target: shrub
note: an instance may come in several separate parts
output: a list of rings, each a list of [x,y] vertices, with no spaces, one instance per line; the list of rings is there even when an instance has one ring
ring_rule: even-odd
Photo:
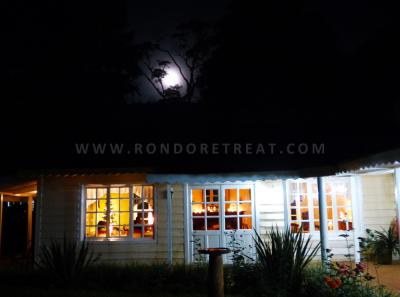
[[[56,281],[59,281],[65,284],[78,280],[81,275],[88,267],[96,262],[101,256],[96,254],[90,249],[89,245],[86,241],[78,242],[74,240],[69,240],[64,237],[63,241],[61,242],[53,240],[47,245],[42,245],[36,266],[45,272]]]
[[[276,295],[289,296],[293,294],[297,295],[299,294],[306,275],[306,267],[314,257],[320,248],[320,242],[314,247],[311,246],[311,236],[306,239],[301,228],[298,233],[293,233],[288,229],[281,231],[276,227],[274,227],[266,233],[266,240],[263,240],[260,235],[256,232],[255,243],[258,258],[257,261],[263,280],[268,287],[276,290]]]

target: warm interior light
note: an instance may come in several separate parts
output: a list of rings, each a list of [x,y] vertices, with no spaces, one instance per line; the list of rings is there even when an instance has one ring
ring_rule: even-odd
[[[148,215],[148,223],[149,225],[153,225],[154,221],[154,218],[152,212],[149,212]]]
[[[204,213],[204,211],[202,207],[202,204],[194,204],[192,207],[192,209],[193,213],[197,214]]]

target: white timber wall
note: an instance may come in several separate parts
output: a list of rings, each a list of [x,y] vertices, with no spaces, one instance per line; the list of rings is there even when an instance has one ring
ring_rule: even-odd
[[[136,184],[145,183],[145,176],[137,174],[123,174],[123,175],[71,177],[48,177],[44,178],[42,189],[43,193],[41,204],[39,237],[41,245],[48,243],[52,240],[62,240],[65,234],[66,238],[83,239],[82,222],[85,218],[82,211],[82,189],[85,184],[136,183]],[[168,261],[167,234],[167,209],[166,184],[157,184],[155,188],[155,240],[144,241],[104,240],[89,240],[95,251],[101,253],[101,262],[108,262],[125,264],[134,263],[163,263]],[[173,263],[184,263],[184,218],[183,185],[178,184],[172,185],[174,191],[172,206]]]
[[[387,230],[391,222],[396,216],[396,208],[395,191],[394,175],[390,173],[389,174],[369,175],[365,175],[361,177],[362,197],[362,206],[363,210],[362,214],[363,220],[363,227],[362,234],[365,235],[365,229],[380,230],[383,228]]]
[[[282,180],[273,180],[269,181],[257,181],[255,185],[256,212],[257,224],[257,230],[261,236],[265,235],[267,229],[277,226],[277,227],[284,228],[285,224],[285,204],[283,182]]]

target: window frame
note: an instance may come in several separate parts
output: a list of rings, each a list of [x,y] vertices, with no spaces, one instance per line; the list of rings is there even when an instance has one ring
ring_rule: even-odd
[[[255,204],[256,206],[254,184],[249,184],[243,183],[238,185],[232,184],[217,184],[191,185],[188,190],[189,200],[189,217],[188,215],[189,223],[189,229],[191,233],[212,232],[220,233],[222,232],[241,231],[252,232],[256,225],[256,213]],[[196,216],[193,215],[193,205],[199,204],[203,204],[206,208],[208,204],[213,204],[218,203],[219,207],[219,213],[218,217],[219,223],[219,230],[209,230],[207,227],[207,210],[204,215]],[[251,215],[242,215],[238,213],[234,215],[226,215],[225,210],[226,205],[231,203],[226,201],[225,192],[226,189],[237,190],[237,198],[235,202],[238,207],[241,203],[250,205]],[[218,190],[218,202],[206,202],[206,190]],[[201,218],[205,219],[205,230],[195,230],[193,227],[193,218]],[[202,190],[204,201],[202,202],[193,202],[193,197],[192,190]],[[235,218],[237,222],[237,229],[226,229],[226,218]],[[251,218],[251,228],[243,229],[240,228],[240,218]],[[250,200],[246,200],[240,201],[240,189],[250,190]]]
[[[123,183],[119,184],[115,183],[108,183],[94,184],[86,183],[82,185],[82,195],[81,228],[81,238],[91,241],[108,241],[131,242],[155,242],[157,234],[157,197],[156,193],[157,193],[155,185],[143,183],[142,184],[132,183]],[[87,196],[87,189],[98,189],[101,188],[107,188],[107,208],[106,213],[107,215],[106,236],[102,237],[99,237],[96,230],[96,236],[88,237],[86,234],[87,221],[86,223],[87,208],[86,204],[88,199]],[[147,224],[141,224],[142,230],[142,237],[138,238],[134,238],[134,230],[133,217],[135,212],[133,209],[134,198],[133,187],[142,187],[142,194],[145,186],[152,186],[153,211],[152,209],[153,217],[153,237],[144,237],[143,231]],[[129,188],[129,232],[127,236],[109,236],[109,217],[111,212],[110,207],[110,199],[121,199],[121,197],[115,198],[111,198],[111,188]],[[141,197],[142,204],[144,203],[145,197]],[[142,214],[146,211],[142,208]],[[121,226],[121,221],[118,225]],[[96,195],[96,202],[97,200],[97,193]],[[121,213],[120,209],[118,212]]]
[[[290,187],[292,183],[296,183],[298,185],[301,183],[307,183],[308,207],[309,217],[308,221],[310,225],[309,232],[303,234],[313,234],[318,235],[320,231],[315,229],[315,215],[314,210],[317,208],[319,212],[319,205],[314,207],[313,201],[315,193],[318,199],[318,189],[314,194],[313,188],[317,183],[316,178],[309,178],[305,179],[290,179],[286,180],[286,194],[288,217],[287,221],[291,231],[291,223],[305,221],[297,218],[297,220],[292,220],[291,213],[292,208],[290,199],[292,195],[299,195],[298,191],[294,193],[292,192]],[[346,229],[348,229],[350,221],[352,224],[352,228],[350,231],[354,229],[353,201],[351,187],[351,182],[348,178],[344,182],[339,180],[345,177],[328,177],[324,180],[325,190],[328,184],[333,188],[332,185],[343,183],[347,185],[346,197],[346,206],[338,206],[337,201],[338,191],[333,191],[325,192],[325,200],[327,195],[331,195],[332,203],[332,212],[333,230],[328,230],[328,233],[335,236],[346,231],[344,230],[339,230],[338,225],[338,207],[345,207],[347,212],[350,208],[351,214],[351,219],[346,221]],[[301,206],[296,206],[296,212],[297,213]],[[320,217],[316,220],[320,222]],[[327,218],[327,224],[330,219]],[[350,205],[347,204],[350,201]]]

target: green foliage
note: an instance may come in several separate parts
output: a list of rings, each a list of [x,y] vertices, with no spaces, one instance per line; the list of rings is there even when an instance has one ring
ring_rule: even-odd
[[[342,297],[388,297],[395,296],[382,286],[376,286],[371,284],[371,281],[375,278],[368,273],[368,268],[366,264],[361,262],[354,264],[351,257],[350,250],[353,245],[347,240],[348,232],[338,235],[345,238],[349,253],[345,255],[348,260],[347,262],[332,262],[333,254],[328,249],[328,259],[326,267],[329,268],[325,271],[321,271],[320,275],[323,276],[323,282],[328,290],[323,296]]]
[[[64,237],[63,241],[61,242],[53,240],[47,245],[42,245],[36,265],[56,281],[62,282],[64,284],[69,284],[69,283],[77,280],[86,269],[100,259],[100,255],[95,254],[90,248],[88,243],[86,241],[78,242],[73,240],[69,240]]]
[[[299,292],[304,281],[306,268],[318,251],[320,247],[320,243],[313,247],[311,245],[311,236],[305,236],[301,228],[298,233],[293,233],[288,229],[281,231],[276,226],[266,233],[266,240],[263,240],[260,235],[256,232],[255,244],[258,258],[257,262],[264,281],[269,287],[276,288],[282,296],[287,296],[293,293]]]
[[[367,237],[365,238],[360,237],[360,244],[361,250],[364,255],[372,254],[376,257],[382,257],[385,252],[387,252],[391,255],[392,253],[400,255],[400,246],[399,246],[396,234],[395,226],[392,225],[386,230],[382,228],[382,231],[366,229]]]

